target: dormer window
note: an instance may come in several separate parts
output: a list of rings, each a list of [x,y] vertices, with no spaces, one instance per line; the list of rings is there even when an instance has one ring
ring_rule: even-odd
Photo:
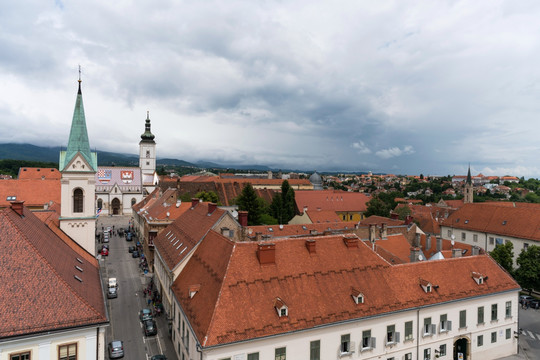
[[[472,276],[476,283],[479,285],[483,284],[486,277],[481,274],[476,272],[472,272]]]
[[[196,284],[198,285],[191,285],[189,289],[189,297],[192,298],[193,298],[200,289],[200,284]]]
[[[426,293],[431,293],[433,288],[433,285],[429,282],[426,280],[420,279],[420,285]]]
[[[283,300],[278,297],[277,297],[274,302],[274,307],[277,312],[277,313],[280,318],[289,316],[288,315],[288,309],[287,305],[283,302]]]
[[[364,295],[359,291],[353,288],[351,288],[352,293],[351,295],[353,299],[356,304],[363,304],[364,302]]]

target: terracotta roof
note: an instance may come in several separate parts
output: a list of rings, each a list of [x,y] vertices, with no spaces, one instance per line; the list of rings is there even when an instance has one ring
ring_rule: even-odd
[[[193,249],[202,239],[206,234],[224,215],[227,211],[217,208],[209,215],[208,210],[210,202],[199,202],[195,207],[191,207],[181,215],[161,232],[158,235],[154,240],[154,245],[168,267],[169,270],[173,270]]]
[[[393,234],[388,236],[386,240],[380,239],[375,242],[376,249],[377,253],[387,260],[390,264],[397,264],[410,262],[410,251],[411,245],[403,234]],[[371,246],[369,242],[367,242],[368,246]]]
[[[55,168],[39,168],[23,167],[19,168],[18,177],[16,177],[20,180],[26,179],[39,180],[47,179],[48,180],[60,180],[62,174]]]
[[[23,217],[10,208],[0,210],[0,243],[2,247],[2,266],[0,266],[0,292],[5,295],[0,297],[0,307],[2,311],[2,320],[0,324],[0,338],[44,332],[82,326],[95,325],[107,322],[103,293],[97,261],[81,248],[75,245],[70,238],[61,239],[28,209],[23,207]],[[81,281],[77,280],[76,275]]]
[[[61,203],[61,187],[59,179],[24,179],[22,180],[4,180],[0,181],[0,207],[7,207],[11,204],[7,197],[15,197],[17,201],[25,201],[25,206],[30,207],[41,207],[50,202]]]
[[[540,205],[533,207],[518,207],[498,206],[497,203],[474,203],[470,204],[466,204],[451,215],[444,221],[443,225],[456,228],[515,237],[525,239],[540,241]]]
[[[143,198],[143,200],[136,204],[132,206],[132,210],[136,212],[137,212],[143,208],[147,205],[152,201],[154,201],[161,196],[161,189],[159,188],[155,188],[149,195]]]
[[[254,238],[257,233],[272,237],[281,237],[304,236],[310,235],[313,231],[318,234],[322,234],[327,231],[334,231],[349,232],[356,228],[356,222],[334,222],[332,223],[304,224],[294,225],[271,225],[249,226],[247,228],[248,237]]]
[[[309,210],[306,212],[312,223],[323,223],[338,222],[342,222],[343,220],[339,217],[335,211],[331,210],[317,210],[313,209],[315,210]]]
[[[160,221],[168,221],[172,222],[191,207],[191,202],[183,202],[177,201],[176,189],[170,188],[159,195],[155,190],[143,206],[137,206],[137,212],[149,222]]]
[[[359,222],[362,225],[368,225],[373,224],[378,225],[383,223],[388,225],[389,226],[395,226],[404,225],[405,223],[403,220],[393,219],[381,216],[373,215],[364,219]]]
[[[260,264],[257,254],[258,242],[232,242],[212,231],[203,240],[172,286],[173,291],[203,347],[287,333],[304,329],[434,304],[509,291],[519,291],[519,285],[488,256],[480,256],[414,263],[391,266],[361,241],[356,248],[345,244],[345,236],[314,237],[316,252],[308,252],[305,238],[274,240],[275,263]],[[279,318],[274,307],[275,298],[280,298],[288,306],[288,316]],[[427,295],[419,285],[420,277],[439,287]],[[471,277],[472,271],[487,275],[490,279],[480,286]],[[356,304],[351,297],[351,287],[364,294],[364,304]],[[189,287],[200,283],[200,289],[192,299],[189,295]],[[239,316],[238,309],[250,309]]]
[[[301,213],[306,206],[308,211],[320,209],[322,210],[343,211],[347,211],[362,212],[366,211],[367,207],[366,203],[370,200],[370,197],[362,193],[340,191],[334,190],[297,190],[295,193],[295,199],[297,208]]]

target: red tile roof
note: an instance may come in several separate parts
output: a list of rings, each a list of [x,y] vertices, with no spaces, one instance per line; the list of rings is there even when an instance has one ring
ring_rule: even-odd
[[[54,168],[41,168],[23,167],[19,168],[18,177],[19,180],[27,179],[36,180],[61,180],[61,174],[58,169]]]
[[[443,261],[429,261],[391,266],[361,241],[357,247],[348,247],[343,240],[352,235],[319,237],[315,238],[316,252],[308,252],[305,238],[274,240],[275,263],[261,265],[256,254],[259,246],[257,242],[232,242],[212,231],[203,240],[172,286],[173,291],[203,347],[286,333],[356,319],[455,300],[509,291],[519,291],[519,285],[488,256],[480,256],[450,259]],[[279,318],[274,308],[275,298],[280,298],[288,307],[288,317]],[[427,295],[418,284],[421,277],[439,287]],[[488,275],[490,280],[479,286],[471,277],[472,271]],[[356,304],[351,297],[351,288],[358,289],[365,297],[365,304]],[[200,283],[200,289],[192,299],[189,295],[189,287]],[[250,309],[239,316],[238,309]]]
[[[213,226],[226,214],[225,210],[217,208],[208,216],[209,202],[200,202],[193,208],[191,207],[181,215],[173,222],[162,231],[158,235],[154,240],[154,245],[170,270],[173,270],[193,249],[202,239]]]
[[[371,198],[363,193],[349,192],[334,190],[299,190],[295,192],[295,199],[297,208],[301,213],[306,206],[308,211],[321,209],[322,210],[330,210],[338,212],[364,212],[367,208],[366,204]]]
[[[38,333],[83,326],[103,324],[107,322],[103,293],[97,260],[92,257],[69,238],[61,239],[37,217],[25,207],[23,211],[23,217],[10,208],[0,210],[0,243],[3,249],[0,270],[0,306],[2,313],[0,324],[0,338]],[[79,271],[77,266],[84,271]],[[76,276],[83,281],[77,280]]]
[[[380,239],[375,242],[375,248],[378,254],[387,260],[390,264],[397,264],[410,262],[410,251],[411,245],[403,234],[393,234],[388,236],[386,240]],[[365,243],[369,246],[371,246],[370,242]]]
[[[360,221],[359,224],[364,225],[368,225],[373,224],[378,225],[383,223],[388,225],[389,226],[395,226],[404,225],[406,221],[395,219],[388,218],[382,216],[372,215]]]
[[[341,222],[343,221],[337,214],[335,211],[331,210],[317,210],[313,209],[315,210],[309,210],[306,212],[312,223],[322,223]]]
[[[248,226],[246,232],[250,238],[255,238],[257,233],[261,233],[261,235],[273,237],[282,237],[305,236],[309,235],[313,232],[320,234],[330,231],[343,232],[350,232],[356,228],[356,222],[334,222],[332,223],[302,224],[296,225],[272,225]]]
[[[464,229],[486,233],[490,233],[519,238],[540,241],[540,205],[523,207],[515,207],[501,206],[496,203],[474,203],[470,204],[466,204],[452,214],[444,221],[443,225],[455,228]]]
[[[25,206],[30,208],[37,207],[43,208],[43,206],[51,201],[60,204],[61,202],[61,187],[59,179],[47,179],[43,180],[39,179],[25,179],[21,180],[4,180],[0,181],[0,207],[7,207],[11,204],[7,197],[11,197],[15,196],[17,201],[25,201]]]

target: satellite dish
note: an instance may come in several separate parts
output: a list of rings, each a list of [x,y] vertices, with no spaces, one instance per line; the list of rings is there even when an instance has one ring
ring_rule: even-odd
[[[167,211],[166,216],[169,217],[170,215],[169,211],[168,213]]]
[[[283,225],[279,225],[279,227],[281,230],[285,227]]]
[[[453,246],[455,245],[455,241],[453,239],[451,242],[452,247]]]
[[[251,228],[249,230],[248,228],[248,233],[251,235],[253,231]]]
[[[453,240],[455,240],[455,236],[453,233],[451,236],[452,241]]]
[[[422,261],[423,260],[423,256],[421,255],[418,256],[419,261]]]

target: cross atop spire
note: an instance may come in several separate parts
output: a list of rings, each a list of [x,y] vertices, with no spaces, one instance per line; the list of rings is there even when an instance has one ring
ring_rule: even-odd
[[[147,118],[145,122],[145,131],[141,136],[141,142],[150,143],[155,143],[154,139],[155,137],[151,132],[151,126],[149,116],[149,111],[147,111]]]
[[[61,151],[60,155],[59,170],[63,171],[78,153],[82,155],[88,163],[91,168],[89,171],[97,171],[97,154],[91,151],[89,143],[82,97],[81,84],[81,70],[79,65],[78,90],[68,143],[66,151]]]

